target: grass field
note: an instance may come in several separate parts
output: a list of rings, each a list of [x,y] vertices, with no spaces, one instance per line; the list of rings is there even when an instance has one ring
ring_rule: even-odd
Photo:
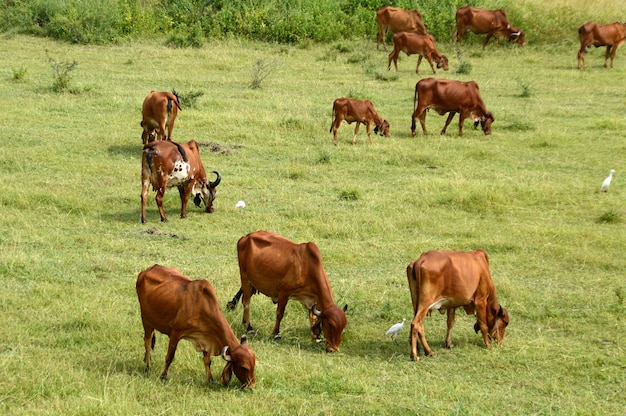
[[[626,49],[618,51],[614,70],[602,68],[604,49],[587,53],[587,70],[576,70],[577,41],[556,47],[489,45],[484,53],[477,45],[464,45],[458,56],[452,43],[439,42],[439,49],[450,58],[451,70],[435,76],[477,81],[487,107],[496,115],[491,137],[467,124],[460,138],[456,118],[445,136],[437,135],[445,119],[431,112],[426,119],[431,135],[411,137],[410,126],[415,81],[431,74],[425,63],[419,76],[413,73],[417,56],[401,56],[398,73],[386,71],[387,55],[377,51],[373,39],[304,48],[234,41],[211,43],[200,49],[166,49],[158,41],[106,47],[74,46],[17,35],[0,42],[0,95],[5,99],[0,124],[4,144],[0,149],[0,275],[5,288],[0,297],[0,316],[4,325],[0,346],[0,412],[4,414],[167,415],[240,414],[381,414],[474,415],[497,414],[624,414],[626,375],[625,191]],[[260,333],[249,341],[257,356],[257,386],[252,392],[205,383],[201,354],[182,341],[166,382],[158,381],[168,339],[158,335],[153,372],[144,375],[142,331],[134,284],[138,272],[155,263],[177,268],[192,278],[208,278],[215,287],[223,309],[239,286],[235,244],[241,236],[258,229],[274,230],[295,241],[314,241],[320,247],[338,305],[349,304],[347,328],[339,354],[327,354],[309,339],[307,314],[295,303],[288,305],[282,328],[283,342],[271,341],[275,307],[267,297],[252,298],[252,322]],[[503,346],[485,349],[470,316],[458,313],[451,350],[444,349],[445,317],[435,314],[425,322],[427,338],[437,355],[410,362],[407,324],[396,345],[383,334],[391,324],[412,316],[404,268],[423,251],[434,249],[486,248],[500,301],[512,315]],[[194,107],[182,106],[174,132],[175,141],[198,140],[206,169],[222,173],[213,215],[191,208],[187,219],[180,219],[177,191],[168,193],[164,203],[170,222],[161,224],[151,193],[146,225],[140,224],[141,103],[150,90],[175,90],[184,95],[202,91]],[[391,138],[374,137],[369,145],[362,127],[355,146],[351,145],[353,125],[341,125],[339,146],[332,146],[331,102],[341,96],[370,99],[391,125]],[[59,63],[78,62],[70,74],[70,92],[53,93],[54,73],[49,57]],[[258,61],[275,63],[258,89],[251,88],[253,68]],[[241,334],[241,307],[225,314],[237,334]],[[607,194],[597,191],[611,168],[618,171]],[[469,75],[455,73],[463,60],[472,66]],[[212,366],[219,375],[224,364],[218,356]],[[238,199],[246,201],[246,209],[235,209]]]

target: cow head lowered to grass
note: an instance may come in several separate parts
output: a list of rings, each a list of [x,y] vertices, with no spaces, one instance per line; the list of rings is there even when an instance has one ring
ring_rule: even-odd
[[[167,141],[156,141],[146,144],[143,149],[142,162],[141,222],[146,223],[146,208],[148,189],[151,184],[156,193],[156,201],[162,221],[167,221],[163,206],[164,194],[168,188],[177,187],[181,198],[181,218],[187,218],[187,203],[190,196],[194,194],[194,202],[199,208],[203,202],[206,207],[205,211],[210,213],[214,211],[213,204],[217,187],[221,181],[221,176],[218,171],[213,171],[216,176],[216,180],[212,182],[208,180],[204,167],[200,158],[198,143],[193,140],[183,144]]]

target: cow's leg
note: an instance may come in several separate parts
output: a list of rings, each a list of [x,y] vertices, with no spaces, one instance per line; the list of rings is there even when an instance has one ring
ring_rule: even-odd
[[[610,56],[611,58],[611,69],[613,66],[613,57],[611,54],[611,50],[613,49],[613,45],[607,45],[606,48],[605,56],[604,67],[607,68],[608,66],[608,60]]]
[[[167,130],[168,130],[167,136],[167,140],[171,141],[173,129],[174,129],[174,124],[175,120],[173,119],[172,118],[169,122]]]
[[[161,220],[162,222],[166,222],[168,221],[163,207],[163,201],[166,188],[166,186],[164,185],[157,188],[157,190],[155,199],[160,214]]]
[[[335,118],[331,126],[331,129],[333,133],[333,139],[334,145],[337,145],[338,143],[338,139],[337,132],[341,123],[342,120],[338,118]]]
[[[207,379],[209,383],[213,383],[214,381],[212,375],[211,368],[211,355],[207,351],[203,351],[203,359],[205,366]]]
[[[423,346],[425,355],[433,355],[434,353],[430,348],[426,340],[424,329],[423,322],[429,310],[425,310],[422,308],[418,308],[418,311],[411,323],[411,331],[410,335],[411,349],[411,359],[416,361],[419,360],[419,348],[417,339],[419,336],[419,341]]]
[[[421,55],[419,55],[416,67],[416,71],[415,71],[417,75],[419,72],[419,67],[423,58],[423,56]],[[432,64],[431,62],[431,66],[432,68]]]
[[[356,137],[360,126],[360,122],[358,121],[356,121],[356,126],[355,128],[353,137],[352,142],[353,145],[356,144]],[[368,126],[368,136],[369,134],[369,124]]]
[[[312,340],[316,342],[320,342],[321,340],[321,321],[318,317],[313,314],[312,309],[308,310],[311,330],[311,336]]]
[[[247,283],[243,283],[244,279],[242,275],[242,285],[241,289],[243,293],[242,294],[243,317],[242,321],[243,325],[246,329],[246,332],[254,335],[255,331],[251,325],[250,320],[250,305],[252,294],[252,290],[251,286]]]
[[[368,120],[365,124],[366,126],[366,130],[368,138],[368,143],[371,144],[371,126],[369,121]],[[381,130],[381,134],[382,136],[382,132]],[[356,139],[356,134],[355,137]]]
[[[165,361],[165,366],[160,376],[161,379],[166,379],[169,368],[174,359],[177,346],[180,340],[180,335],[176,332],[172,332],[170,335],[170,339],[166,356]]]
[[[187,218],[187,205],[193,186],[191,182],[190,182],[185,186],[180,186],[178,187],[179,193],[181,200],[181,210],[180,217],[183,218]]]
[[[464,121],[466,117],[466,113],[465,110],[462,109],[459,113],[459,136],[462,136],[463,130]]]
[[[451,122],[456,112],[452,111],[450,111],[447,118],[444,126],[440,134],[443,135],[444,135],[446,131],[448,126]]]
[[[148,326],[144,322],[144,346],[145,350],[144,361],[146,364],[145,372],[148,373],[151,367],[151,352],[154,347],[156,338],[155,337],[154,329],[152,327]]]
[[[147,199],[150,183],[148,178],[143,176],[142,181],[141,202],[141,222],[144,223],[146,222],[146,209]]]
[[[421,113],[420,111],[419,113],[420,109],[418,106],[419,118],[420,122],[423,132],[424,135],[428,134],[427,133],[425,122],[426,114],[426,108],[421,109]]]
[[[493,32],[489,32],[488,34],[487,32],[487,35],[483,44],[483,48],[484,50],[486,46],[490,39],[493,35]]]
[[[165,129],[165,121],[164,121],[160,123],[159,124],[159,129],[158,138],[161,140],[165,140],[166,136]]]
[[[586,48],[583,46],[582,45],[578,52],[577,56],[578,64],[578,69],[580,70],[584,65],[584,56]]]
[[[611,58],[611,68],[614,68],[614,64],[613,63],[616,53],[617,49],[621,47],[625,42],[626,44],[626,39],[623,39],[623,40],[613,45],[612,49]]]
[[[391,62],[393,61],[395,68],[396,72],[398,71],[397,62],[398,56],[400,52],[401,51],[394,46],[394,50],[389,54],[388,61],[388,70],[390,70],[391,66]]]
[[[452,328],[454,324],[455,320],[455,309],[447,309],[447,331],[445,340],[445,344],[446,348],[450,349],[454,347],[451,341],[451,336]]]
[[[476,313],[477,323],[483,336],[483,339],[486,346],[489,347],[491,346],[491,341],[488,329],[486,312],[487,306],[487,302],[484,298],[480,300],[475,300],[475,307]]]
[[[426,57],[431,67],[433,74],[435,74],[436,73],[432,58],[432,56],[430,54],[426,56]],[[419,62],[418,65],[419,67]],[[421,59],[421,56],[420,57]]]
[[[387,27],[387,26],[381,23],[379,23],[379,31],[377,35],[377,50],[379,50],[379,46],[381,42],[383,46],[384,47],[384,51],[387,51],[385,40],[385,35]]]
[[[274,340],[281,340],[280,330],[280,326],[285,310],[288,299],[288,297],[281,293],[279,296],[277,304],[276,318],[275,325],[273,330]]]

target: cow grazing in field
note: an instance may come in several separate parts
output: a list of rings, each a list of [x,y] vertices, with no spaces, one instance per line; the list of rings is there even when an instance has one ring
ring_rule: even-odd
[[[178,95],[174,90],[173,93],[165,92],[151,91],[149,95],[144,100],[142,108],[142,120],[140,124],[143,129],[142,136],[143,145],[157,139],[164,140],[166,137],[165,129],[167,128],[167,140],[171,140],[175,120],[180,109],[181,109]]]
[[[411,360],[419,360],[418,336],[426,355],[434,354],[426,340],[423,323],[424,319],[432,310],[447,311],[447,332],[445,342],[446,348],[452,348],[451,333],[454,322],[456,308],[463,307],[467,314],[475,314],[477,320],[474,326],[476,332],[481,331],[485,345],[489,347],[493,338],[499,345],[503,341],[505,330],[509,322],[508,312],[498,303],[495,287],[490,273],[487,253],[482,248],[470,252],[448,251],[430,251],[421,254],[419,258],[408,265],[406,271],[414,312],[414,318],[410,324]]]
[[[333,120],[331,124],[330,130],[333,134],[334,145],[338,144],[337,130],[344,119],[348,124],[356,122],[352,144],[356,144],[356,137],[361,123],[365,125],[368,137],[368,142],[371,143],[370,124],[375,124],[374,133],[386,137],[390,137],[389,125],[388,121],[379,116],[370,100],[360,100],[348,98],[339,98],[334,101],[332,110]]]
[[[493,114],[487,110],[479,92],[479,88],[475,81],[464,82],[452,80],[426,78],[417,82],[414,97],[414,109],[411,128],[413,137],[416,135],[416,118],[419,118],[423,133],[427,134],[425,123],[426,110],[431,108],[441,115],[450,113],[440,134],[444,134],[454,115],[459,112],[459,136],[461,136],[465,119],[469,117],[473,119],[475,128],[480,123],[485,135],[491,134],[491,126],[494,120]]]
[[[247,343],[245,334],[239,341],[219,308],[215,290],[207,280],[192,280],[182,274],[179,270],[156,264],[139,273],[136,288],[141,311],[141,317],[144,329],[144,338],[146,373],[151,369],[151,352],[155,344],[155,330],[167,335],[170,339],[164,367],[160,377],[165,378],[175,355],[178,343],[183,339],[189,340],[198,352],[202,352],[208,381],[213,382],[211,370],[211,357],[220,355],[227,361],[220,380],[225,385],[229,384],[233,371],[244,387],[252,387],[256,384],[255,371],[256,358],[254,353]]]
[[[400,8],[389,6],[385,6],[378,10],[376,18],[378,24],[379,30],[377,37],[377,51],[379,48],[379,44],[382,43],[385,51],[387,51],[385,40],[385,36],[387,28],[393,33],[406,32],[416,33],[426,35],[427,31],[423,21],[422,14],[417,10],[405,10]]]
[[[213,213],[213,202],[215,198],[216,188],[221,181],[221,176],[218,171],[213,171],[217,177],[213,183],[209,181],[200,157],[198,143],[194,140],[181,144],[169,141],[155,141],[144,145],[142,159],[141,222],[146,223],[146,205],[149,186],[151,185],[156,192],[156,201],[162,221],[166,222],[167,220],[163,206],[163,199],[167,188],[178,187],[181,200],[181,218],[187,218],[187,203],[190,196],[194,194],[194,204],[199,207],[202,201],[206,205],[206,212]]]
[[[610,24],[601,24],[589,22],[581,26],[578,30],[581,47],[578,53],[578,69],[581,69],[585,64],[584,59],[584,55],[587,48],[592,45],[596,47],[606,46],[606,50],[604,66],[606,69],[609,57],[611,60],[610,68],[614,68],[614,60],[617,49],[626,42],[626,23],[617,22]]]
[[[459,44],[465,32],[469,30],[476,34],[487,34],[486,38],[483,44],[483,50],[493,35],[499,38],[507,39],[511,42],[517,43],[523,47],[525,43],[524,32],[512,26],[509,21],[504,10],[500,9],[496,10],[490,10],[480,9],[469,6],[465,6],[458,9],[456,13],[456,18],[457,30],[455,35]]]
[[[280,325],[288,299],[298,300],[309,312],[312,339],[318,342],[322,331],[326,342],[326,351],[331,352],[338,351],[344,329],[347,323],[346,315],[347,305],[342,309],[335,304],[330,283],[323,266],[319,248],[312,242],[297,244],[275,233],[264,231],[257,231],[244,236],[238,241],[237,248],[241,282],[241,289],[227,305],[229,310],[233,310],[243,293],[243,324],[247,331],[252,333],[254,330],[250,323],[250,304],[251,296],[258,292],[270,297],[277,305],[276,320],[273,332],[275,339],[280,339]]]
[[[413,54],[419,54],[415,73],[417,74],[423,57],[426,57],[434,74],[436,72],[433,63],[433,59],[436,63],[438,68],[449,69],[447,57],[438,51],[434,43],[435,39],[431,34],[425,35],[404,32],[400,32],[393,35],[394,50],[389,54],[388,67],[390,71],[392,60],[397,72],[397,62],[400,52],[404,51],[409,56]]]

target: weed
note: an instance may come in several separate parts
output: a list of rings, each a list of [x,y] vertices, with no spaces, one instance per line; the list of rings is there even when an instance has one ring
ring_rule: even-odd
[[[191,90],[191,91],[183,93],[175,93],[179,98],[180,103],[181,101],[181,106],[185,105],[184,106],[188,108],[196,108],[198,99],[204,95],[204,92]]]
[[[60,62],[49,56],[47,49],[46,52],[46,56],[48,57],[48,61],[54,72],[54,79],[52,87],[52,91],[59,93],[68,91],[71,92],[76,92],[70,88],[71,79],[70,72],[79,64],[75,60],[71,62],[64,61]]]
[[[621,222],[621,216],[618,211],[613,210],[609,210],[604,213],[597,218],[596,221],[598,223],[602,223],[606,224],[613,223],[617,223]]]
[[[347,190],[341,191],[339,196],[339,200],[348,201],[355,201],[359,199],[360,197],[359,191],[355,189],[351,189],[353,190]]]
[[[253,89],[257,89],[261,87],[261,82],[271,74],[280,64],[277,59],[269,60],[269,61],[264,58],[259,58],[257,60],[252,68],[252,77],[251,86]]]
[[[331,157],[331,153],[327,151],[323,151],[319,156],[316,163],[319,164],[326,164],[330,163]]]
[[[472,64],[466,61],[461,61],[456,71],[457,74],[462,74],[466,75],[470,74],[472,70]]]
[[[517,81],[518,85],[521,89],[521,91],[517,96],[521,98],[526,98],[530,97],[531,93],[531,89],[530,82],[523,81],[518,79]]]
[[[26,76],[27,70],[25,67],[21,67],[18,69],[13,69],[13,80],[17,81],[21,81],[24,80],[25,76]]]

